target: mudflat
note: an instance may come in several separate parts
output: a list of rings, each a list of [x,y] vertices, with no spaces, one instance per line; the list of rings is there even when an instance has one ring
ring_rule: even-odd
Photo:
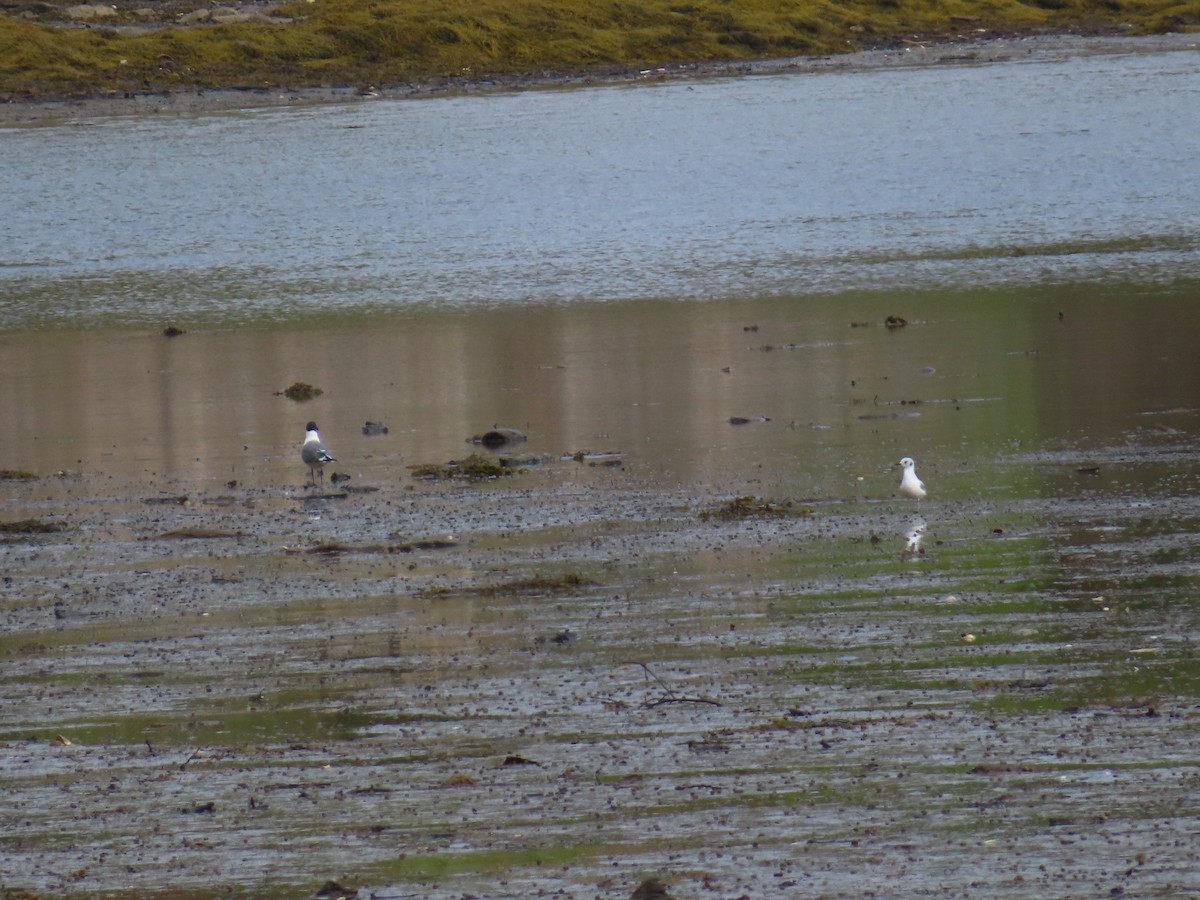
[[[1175,526],[1198,515],[1189,499],[1143,505],[1086,491],[1098,476],[1063,457],[1015,461],[1080,483],[1078,497],[957,503],[899,498],[891,479],[866,484],[859,500],[726,495],[706,484],[653,484],[617,455],[533,460],[517,474],[470,481],[414,479],[408,471],[373,484],[251,486],[66,473],[0,482],[3,541],[0,756],[7,802],[0,816],[5,896],[484,897],[687,897],[854,896],[901,893],[1082,895],[1195,891],[1198,848],[1185,835],[1195,812],[1197,706],[1190,692],[1192,618],[1154,589],[1188,553],[1190,537]],[[1128,456],[1088,459],[1104,469]]]

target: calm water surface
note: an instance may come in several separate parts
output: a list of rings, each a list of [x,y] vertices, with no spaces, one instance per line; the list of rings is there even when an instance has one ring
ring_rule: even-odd
[[[195,321],[428,305],[453,308],[583,300],[663,297],[684,299],[1019,280],[1196,275],[1200,224],[1200,54],[1180,52],[968,67],[784,75],[715,81],[240,113],[184,119],[122,118],[0,132],[6,214],[0,222],[0,326],[13,328],[115,321],[154,325],[169,317]]]
[[[389,478],[399,464],[462,455],[464,438],[499,422],[529,429],[531,451],[622,450],[656,477],[754,480],[767,471],[815,496],[851,494],[903,450],[946,465],[985,446],[994,454],[1136,432],[1154,411],[1185,409],[1163,427],[1190,432],[1198,378],[1193,346],[1200,261],[1200,55],[1180,52],[948,68],[808,74],[171,118],[119,118],[0,130],[6,215],[0,221],[0,350],[6,466],[42,472],[79,469],[275,481],[295,476],[294,445],[307,418],[316,418],[352,473]],[[324,388],[322,398],[300,407],[274,394],[298,379]],[[392,435],[370,441],[357,433],[366,418],[386,421]],[[881,326],[892,313],[913,323],[895,334]],[[172,342],[159,333],[170,322],[189,331]],[[731,415],[772,419],[735,430]]]

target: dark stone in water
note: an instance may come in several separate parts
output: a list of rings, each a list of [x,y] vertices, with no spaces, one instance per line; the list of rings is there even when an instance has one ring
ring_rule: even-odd
[[[387,426],[380,422],[368,421],[363,425],[362,433],[367,436],[376,436],[388,434],[389,430]]]
[[[517,443],[522,443],[527,440],[527,436],[519,430],[510,428],[495,427],[483,434],[472,438],[470,442],[481,444],[490,449],[494,449]]]

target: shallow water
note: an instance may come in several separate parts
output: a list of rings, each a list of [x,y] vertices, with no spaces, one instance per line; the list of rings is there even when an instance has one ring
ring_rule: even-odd
[[[1176,51],[983,66],[807,74],[183,117],[103,119],[1,130],[8,215],[0,219],[0,351],[6,466],[43,474],[61,469],[273,483],[294,476],[294,445],[307,418],[317,419],[350,475],[385,479],[407,464],[461,456],[466,438],[498,423],[528,430],[531,451],[620,450],[652,474],[719,481],[746,462],[818,496],[853,496],[858,478],[908,452],[931,466],[1001,448],[1118,438],[1157,410],[1191,406],[1196,371],[1188,347],[1200,261],[1200,135],[1191,123],[1200,85],[1200,56]],[[298,379],[326,392],[302,407],[274,395]],[[389,425],[388,438],[366,440],[358,431],[368,418]],[[896,334],[881,326],[889,314],[914,323]],[[169,323],[189,331],[172,342],[158,334]],[[731,416],[773,421],[730,429]]]
[[[783,75],[654,85],[166,118],[122,118],[3,130],[5,215],[0,222],[0,327],[8,329],[120,323],[144,326],[319,317],[333,310],[464,308],[637,298],[694,299],[1088,278],[1156,279],[1198,275],[1200,140],[1191,114],[1200,99],[1200,55],[1175,51],[984,66]]]
[[[559,456],[584,450],[621,452],[630,473],[656,483],[701,483],[740,492],[759,485],[814,499],[889,495],[895,460],[911,454],[937,479],[942,496],[963,497],[1003,488],[978,469],[1013,453],[1102,450],[1147,437],[1162,445],[1190,444],[1197,424],[1200,365],[1192,337],[1200,325],[1195,282],[1166,285],[1097,285],[777,298],[695,304],[651,301],[478,311],[466,316],[435,311],[302,328],[201,328],[171,340],[153,331],[103,330],[0,335],[8,388],[0,398],[0,417],[6,424],[6,467],[45,475],[58,471],[140,476],[148,485],[179,475],[217,486],[233,479],[253,487],[296,483],[306,475],[296,453],[306,419],[316,419],[339,461],[331,469],[377,485],[404,479],[409,465],[460,458],[471,451],[466,439],[500,423],[528,433],[529,443],[509,451]],[[297,379],[324,389],[315,400],[299,404],[277,394]],[[368,437],[361,430],[368,419],[388,425],[388,435]],[[907,326],[887,329],[887,315],[903,315]]]

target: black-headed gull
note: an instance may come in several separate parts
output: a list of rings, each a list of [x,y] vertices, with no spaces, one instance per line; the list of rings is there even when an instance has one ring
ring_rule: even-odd
[[[923,482],[916,476],[914,460],[910,457],[903,457],[899,463],[903,470],[902,478],[899,487],[900,492],[907,497],[919,500],[925,497],[927,493]]]
[[[306,436],[301,451],[301,457],[310,470],[310,476],[315,484],[319,473],[323,483],[323,468],[326,463],[335,461],[322,441],[315,422],[311,421],[306,424]]]

